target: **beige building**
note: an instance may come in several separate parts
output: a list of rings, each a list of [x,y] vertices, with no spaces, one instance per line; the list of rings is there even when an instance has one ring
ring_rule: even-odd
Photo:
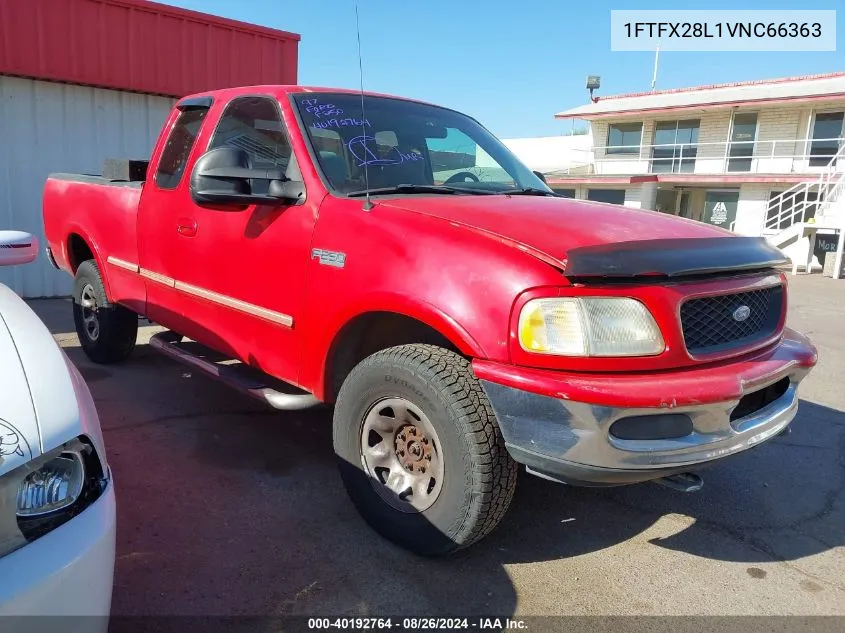
[[[833,227],[844,206],[842,149],[845,138],[845,72],[839,73],[599,97],[589,103],[554,115],[560,119],[581,119],[589,123],[589,140],[570,140],[565,160],[555,167],[541,166],[551,187],[567,195],[655,210],[721,226],[743,235],[765,235],[795,260],[805,261],[810,243],[804,223]],[[836,247],[835,230],[819,231],[814,248],[817,265],[823,260],[823,253]],[[518,151],[529,166],[534,162],[524,140],[515,139],[505,142]]]

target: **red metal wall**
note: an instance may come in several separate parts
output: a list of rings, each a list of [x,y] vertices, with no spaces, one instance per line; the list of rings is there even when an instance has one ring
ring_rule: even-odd
[[[297,80],[297,59],[299,35],[185,10],[143,0],[0,0],[0,74],[19,76],[178,97],[207,90],[243,85],[264,84],[295,84]]]

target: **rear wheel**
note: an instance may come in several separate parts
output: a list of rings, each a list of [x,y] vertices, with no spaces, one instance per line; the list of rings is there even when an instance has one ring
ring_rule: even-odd
[[[433,345],[405,345],[384,350],[369,357],[353,369],[340,390],[334,413],[334,444],[346,490],[364,519],[381,535],[415,553],[432,556],[446,554],[473,544],[491,532],[502,519],[514,494],[517,466],[507,452],[495,416],[468,362],[457,354]]]
[[[100,273],[94,260],[88,260],[81,263],[77,270],[73,287],[73,312],[77,334],[83,350],[92,361],[102,364],[118,362],[126,359],[133,350],[137,339],[138,318],[137,314],[119,305],[110,303],[107,297]]]

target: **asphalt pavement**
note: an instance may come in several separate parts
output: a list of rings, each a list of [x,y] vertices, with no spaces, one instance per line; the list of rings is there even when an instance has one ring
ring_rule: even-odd
[[[277,412],[157,354],[144,342],[155,329],[146,326],[132,359],[118,366],[96,366],[84,358],[73,330],[70,300],[37,300],[31,302],[83,373],[97,402],[118,497],[117,559],[113,601],[113,615],[495,615],[500,616],[710,614],[845,615],[845,334],[845,281],[803,275],[790,278],[790,325],[810,335],[820,351],[820,363],[800,388],[802,403],[791,433],[706,470],[703,490],[689,495],[650,484],[603,490],[570,488],[522,474],[511,510],[494,534],[465,552],[448,559],[421,559],[390,544],[371,531],[349,503],[336,471],[331,442],[331,412],[327,407],[303,412]]]

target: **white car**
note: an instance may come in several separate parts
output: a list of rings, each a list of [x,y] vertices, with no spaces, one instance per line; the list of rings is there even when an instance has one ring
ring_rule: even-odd
[[[114,571],[116,510],[113,484],[107,462],[98,415],[85,381],[35,313],[10,289],[0,283],[0,615],[90,615],[94,618],[60,618],[52,624],[73,623],[72,630],[107,630]],[[0,231],[0,266],[24,264],[37,258],[38,238],[22,232]],[[0,630],[27,629],[33,623],[30,618],[4,618]]]

